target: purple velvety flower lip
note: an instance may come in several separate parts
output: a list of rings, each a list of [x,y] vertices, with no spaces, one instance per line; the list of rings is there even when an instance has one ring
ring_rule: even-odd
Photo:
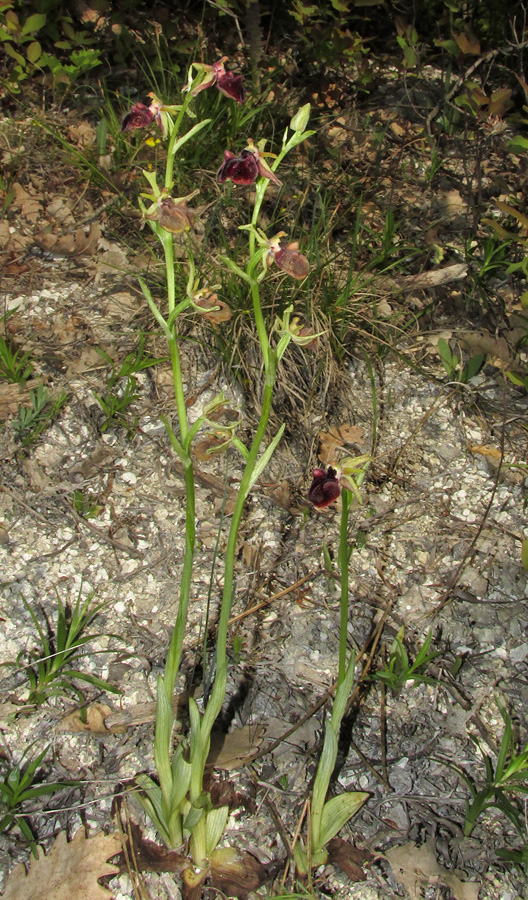
[[[138,102],[132,106],[129,112],[124,116],[121,127],[122,132],[146,127],[151,124],[155,117],[155,115],[151,108],[147,107],[142,103]]]
[[[340,493],[340,486],[337,477],[337,471],[331,467],[326,470],[318,468],[313,470],[313,480],[308,493],[308,498],[313,505],[319,509],[327,507],[339,497]]]
[[[216,85],[219,91],[226,96],[231,98],[240,103],[244,102],[245,98],[245,91],[243,85],[243,79],[242,75],[234,75],[231,71],[227,71],[217,79]]]
[[[235,157],[231,151],[226,150],[224,156],[224,161],[217,174],[217,182],[223,183],[230,179],[235,185],[249,185],[254,183],[259,174],[258,163],[254,154],[250,151],[245,149],[241,151],[240,157]]]

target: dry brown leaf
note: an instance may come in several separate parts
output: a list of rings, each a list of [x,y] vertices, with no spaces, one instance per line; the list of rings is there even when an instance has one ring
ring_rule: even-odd
[[[93,222],[87,235],[82,228],[78,228],[74,234],[70,233],[59,236],[49,233],[42,233],[35,236],[35,241],[37,245],[47,252],[50,252],[56,255],[73,258],[85,255],[92,255],[96,250],[101,234],[101,227],[97,224]]]
[[[226,442],[226,435],[216,436],[211,434],[207,436],[193,447],[193,454],[201,461],[208,461],[213,457],[226,452],[228,445]]]
[[[248,758],[259,749],[266,730],[264,726],[246,725],[228,734],[213,732],[211,739],[211,747],[207,762],[207,766],[229,770],[241,768],[246,764]]]
[[[349,842],[343,839],[336,837],[331,840],[327,846],[329,854],[328,862],[339,867],[347,876],[351,881],[356,882],[366,880],[366,874],[362,866],[371,864],[375,858],[372,852],[366,849],[359,849]]]
[[[458,190],[455,189],[444,192],[439,199],[439,205],[443,214],[447,218],[454,218],[466,210],[466,204]]]
[[[85,147],[95,144],[96,140],[96,132],[93,126],[88,121],[82,121],[77,125],[73,125],[68,128],[68,134],[78,146]]]
[[[42,210],[42,206],[40,200],[36,197],[30,194],[16,181],[13,186],[15,197],[12,203],[13,208],[18,208],[21,214],[29,221],[35,223]]]
[[[87,346],[76,359],[72,359],[69,363],[66,373],[66,378],[68,379],[92,369],[99,367],[101,363],[101,357],[93,347]]]
[[[165,847],[145,838],[137,824],[130,822],[128,826],[130,835],[126,842],[129,859],[133,860],[139,872],[153,871],[158,872],[171,872],[180,876],[182,871],[189,863],[188,858],[173,850],[169,850]],[[128,872],[125,853],[122,853],[118,861],[120,872]],[[130,844],[130,836],[132,840],[132,848]]]
[[[101,833],[91,838],[86,838],[81,828],[68,844],[65,831],[60,833],[47,856],[39,849],[39,858],[31,860],[28,874],[23,865],[16,866],[10,876],[1,900],[111,900],[113,894],[98,882],[101,877],[119,874],[119,869],[106,861],[121,851],[121,842],[118,833],[106,835]]]
[[[0,383],[0,421],[4,420],[10,415],[16,414],[21,405],[28,405],[29,401],[29,389],[18,384]]]
[[[411,900],[423,900],[423,889],[431,885],[441,884],[447,886],[451,891],[455,900],[478,900],[479,888],[477,882],[464,882],[437,863],[433,841],[429,841],[420,847],[411,841],[405,845],[394,847],[385,854],[385,858],[389,861],[396,881],[404,886],[408,892]]]
[[[108,705],[96,702],[81,711],[81,709],[76,709],[61,720],[59,724],[58,729],[62,731],[75,732],[108,733],[108,729],[105,725],[105,718],[113,712]],[[122,731],[127,730],[122,727]]]
[[[479,56],[481,51],[480,42],[471,34],[469,38],[466,34],[462,33],[454,36],[455,40],[462,53]]]
[[[349,424],[344,424],[330,428],[328,432],[319,432],[320,449],[318,457],[321,462],[325,464],[335,461],[336,453],[337,449],[345,450],[354,444],[361,444],[365,433],[362,427]]]
[[[479,454],[486,457],[490,457],[496,460],[500,460],[502,458],[502,454],[499,448],[494,447],[485,445],[479,445],[468,443],[468,450],[473,454]]]

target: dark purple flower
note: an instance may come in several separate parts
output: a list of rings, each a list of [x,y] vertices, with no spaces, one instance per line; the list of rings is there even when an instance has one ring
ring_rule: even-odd
[[[254,183],[259,175],[268,179],[280,187],[282,183],[263,159],[263,155],[251,139],[247,147],[240,152],[240,157],[235,157],[231,151],[226,150],[224,154],[224,161],[217,174],[217,182],[222,183],[229,179],[236,185],[248,185]]]
[[[243,79],[242,75],[235,75],[228,70],[225,74],[218,78],[216,85],[220,92],[226,96],[231,98],[240,103],[244,102],[245,98],[245,91],[242,83]]]
[[[313,505],[319,509],[327,507],[339,497],[341,490],[338,479],[336,470],[329,466],[327,470],[317,468],[313,470],[313,480],[308,493],[308,498]]]
[[[212,65],[193,63],[195,67],[207,74],[203,81],[197,87],[192,90],[192,96],[196,96],[200,92],[214,85],[218,88],[222,94],[231,98],[238,102],[243,102],[245,98],[245,94],[242,75],[235,75],[231,72],[226,70],[224,64],[229,57],[225,56]]]
[[[163,133],[165,133],[165,128],[161,112],[166,109],[171,109],[171,107],[164,107],[162,101],[157,98],[152,92],[149,96],[153,99],[149,107],[139,102],[133,105],[130,110],[123,119],[121,127],[121,132],[148,127],[154,121],[160,128]]]
[[[217,174],[217,179],[218,183],[225,183],[229,178],[235,185],[249,185],[255,182],[258,176],[259,172],[257,160],[254,154],[248,150],[241,150],[240,157],[236,157],[231,151],[226,150],[224,154],[224,161]]]
[[[147,127],[154,120],[155,116],[151,109],[142,103],[135,103],[124,117],[122,121],[121,128],[121,132]]]

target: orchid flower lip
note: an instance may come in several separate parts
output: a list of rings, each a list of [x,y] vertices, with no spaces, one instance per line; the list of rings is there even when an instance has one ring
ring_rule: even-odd
[[[217,183],[223,183],[229,179],[235,184],[247,186],[255,182],[259,173],[257,161],[254,154],[246,149],[241,151],[240,157],[235,157],[231,151],[226,150],[224,154],[224,161],[217,173]]]
[[[339,497],[341,490],[338,478],[338,471],[334,467],[330,466],[327,469],[317,468],[313,470],[313,478],[312,483],[308,492],[308,498],[315,508],[320,509],[325,508],[335,501]]]

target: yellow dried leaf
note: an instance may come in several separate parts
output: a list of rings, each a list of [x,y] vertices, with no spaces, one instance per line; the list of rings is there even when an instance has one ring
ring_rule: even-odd
[[[468,447],[469,451],[473,454],[478,454],[498,460],[500,460],[502,456],[500,449],[491,446],[483,445],[478,445],[470,443],[469,442]]]
[[[80,829],[68,844],[65,832],[60,833],[47,856],[39,849],[39,858],[31,860],[28,874],[23,865],[16,866],[10,876],[1,900],[111,900],[113,894],[99,883],[100,877],[118,874],[119,868],[106,862],[121,851],[121,842],[118,833],[106,835],[101,833],[91,838],[85,838],[84,829]]]
[[[59,730],[71,732],[107,733],[108,729],[105,725],[105,718],[113,712],[109,706],[101,703],[94,703],[84,710],[76,709],[60,721]],[[85,714],[84,721],[82,712]]]

